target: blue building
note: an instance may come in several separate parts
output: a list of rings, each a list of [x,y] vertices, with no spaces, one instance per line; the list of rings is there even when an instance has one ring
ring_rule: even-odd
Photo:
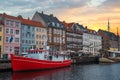
[[[31,49],[31,48],[35,46],[35,29],[34,22],[30,20],[24,19],[20,20],[22,21],[22,26],[21,31],[22,29],[21,34],[22,34],[21,38],[22,36],[21,41],[21,53],[27,52],[26,51]]]

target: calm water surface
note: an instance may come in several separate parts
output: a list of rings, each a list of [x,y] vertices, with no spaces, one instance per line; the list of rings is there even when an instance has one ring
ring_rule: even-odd
[[[118,64],[98,64],[82,65],[73,65],[70,67],[58,69],[50,70],[40,71],[24,72],[0,72],[0,80],[120,80],[120,63]]]

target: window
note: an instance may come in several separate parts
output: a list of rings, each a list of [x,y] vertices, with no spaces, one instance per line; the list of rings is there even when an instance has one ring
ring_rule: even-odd
[[[9,52],[9,47],[7,45],[5,48],[6,53],[7,52]]]
[[[20,25],[20,23],[18,22],[16,22],[16,27],[19,27]]]
[[[13,31],[13,29],[10,29],[10,34],[14,34]]]
[[[36,31],[39,32],[39,28],[38,27]]]
[[[6,28],[6,32],[8,35],[9,31],[9,30],[10,29]]]
[[[2,31],[2,27],[0,27],[0,33]]]
[[[37,40],[38,39],[38,35],[36,35]]]
[[[9,20],[6,20],[6,24],[8,27],[9,23]]]
[[[31,44],[31,40],[29,40],[29,44]]]
[[[15,48],[11,46],[10,49],[11,52],[13,52],[13,48]]]
[[[52,31],[50,27],[49,29],[49,33],[52,33]]]
[[[6,37],[6,42],[9,42],[9,37]]]
[[[19,38],[15,38],[15,42],[18,43],[19,43]]]
[[[54,42],[56,42],[56,37],[54,37]]]
[[[34,31],[34,28],[31,29]]]
[[[19,35],[19,30],[16,30],[16,34]]]
[[[24,37],[24,33],[22,33],[22,37]]]
[[[36,44],[38,44],[38,41],[36,41]]]
[[[41,45],[41,41],[39,41],[39,45]]]
[[[22,40],[22,43],[24,43],[24,40]]]
[[[2,36],[0,36],[0,42],[2,40]]]
[[[41,29],[39,29],[39,32],[41,32]]]
[[[34,34],[32,34],[33,39],[34,38]]]
[[[41,35],[39,35],[40,40],[41,39]]]
[[[11,21],[11,25],[13,28],[14,24],[14,23],[15,22]]]

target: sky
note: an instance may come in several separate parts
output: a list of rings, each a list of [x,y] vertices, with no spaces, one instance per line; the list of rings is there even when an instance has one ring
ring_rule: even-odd
[[[108,20],[109,18],[110,24],[110,31],[115,33],[116,35],[117,31],[117,27],[118,27],[118,31],[120,35],[120,0],[0,0],[0,13],[4,13],[15,16],[21,15],[25,18],[29,18],[28,17],[32,18],[32,17],[36,11],[42,12],[42,11],[46,14],[52,14],[57,17],[60,21],[65,21],[69,23],[72,22],[80,23],[81,24],[88,27],[88,28],[93,29],[97,31],[99,29],[107,30],[107,26]]]

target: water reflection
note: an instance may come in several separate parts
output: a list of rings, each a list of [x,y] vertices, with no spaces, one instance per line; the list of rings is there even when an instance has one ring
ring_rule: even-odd
[[[103,64],[99,64],[85,65],[73,65],[70,67],[63,68],[59,69],[50,70],[40,71],[22,72],[1,72],[0,75],[0,80],[120,80],[120,75],[119,77],[120,71],[119,66],[120,68],[120,63],[118,64],[106,64],[108,65]]]
[[[52,70],[40,71],[24,72],[14,72],[12,75],[12,80],[66,80],[64,79],[71,75],[69,74],[68,70],[69,72],[71,68],[69,67],[65,68],[57,69]]]

